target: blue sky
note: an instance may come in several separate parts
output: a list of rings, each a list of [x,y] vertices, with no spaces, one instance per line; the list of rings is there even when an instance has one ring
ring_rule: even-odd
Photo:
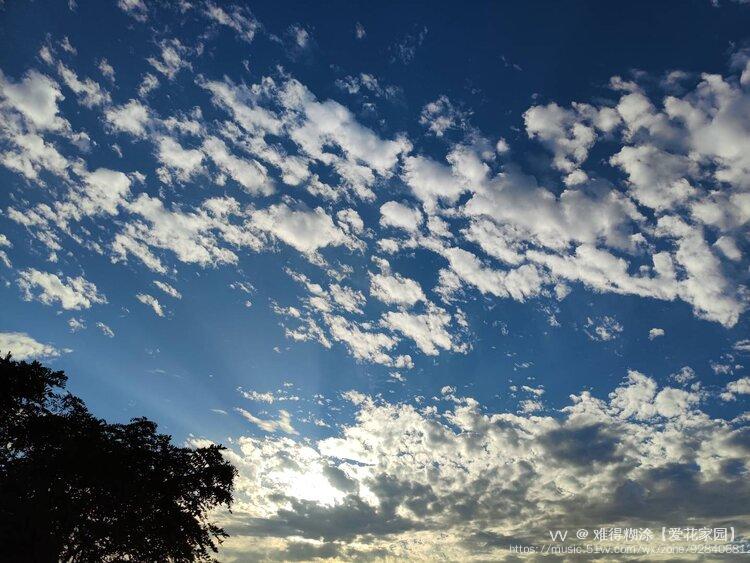
[[[590,509],[591,523],[623,522],[637,511],[611,490],[635,482],[657,506],[676,506],[655,483],[673,485],[695,470],[695,504],[682,510],[708,523],[731,515],[706,512],[702,494],[741,479],[747,470],[748,320],[748,222],[750,218],[750,9],[743,2],[509,3],[327,3],[95,2],[63,2],[7,3],[0,8],[0,303],[0,349],[21,358],[39,358],[70,374],[69,386],[95,413],[112,421],[147,415],[179,441],[226,443],[241,470],[242,506],[225,519],[235,537],[226,547],[225,558],[418,557],[434,548],[435,530],[448,530],[443,557],[501,556],[499,538],[535,539],[499,516],[484,492],[465,501],[475,512],[438,516],[458,491],[470,496],[489,470],[524,462],[563,491],[587,471],[601,475],[590,485],[610,492]],[[540,502],[540,492],[527,488],[522,513],[558,520],[569,514],[568,497]],[[317,511],[333,520],[351,509],[363,526],[339,533],[309,525]],[[577,441],[591,441],[592,427],[603,445],[584,468],[569,465]],[[465,466],[467,452],[479,444],[488,457],[481,469]],[[430,446],[406,438],[415,427],[442,438]],[[511,462],[499,462],[518,441],[526,444]],[[670,513],[651,510],[652,524],[661,526]],[[416,485],[431,499],[415,509]],[[696,450],[698,441],[716,444],[711,453]],[[566,454],[552,448],[552,442],[570,443]],[[727,509],[742,528],[743,512]],[[492,496],[504,499],[499,481]]]

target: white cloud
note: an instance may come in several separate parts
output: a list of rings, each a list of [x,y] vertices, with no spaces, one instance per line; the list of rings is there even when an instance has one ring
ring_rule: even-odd
[[[577,168],[586,160],[590,149],[596,139],[596,130],[592,123],[582,115],[585,111],[574,106],[575,110],[567,110],[552,102],[545,106],[534,106],[527,110],[524,116],[526,130],[529,137],[538,139],[552,150],[554,155],[553,166],[559,170],[567,174],[567,183],[571,185],[581,183],[587,180],[587,176]]]
[[[531,297],[538,295],[541,290],[544,279],[538,269],[533,264],[525,264],[517,268],[508,270],[496,270],[484,265],[477,256],[462,248],[454,247],[446,247],[432,240],[428,247],[445,257],[450,265],[450,270],[455,276],[448,276],[442,273],[449,270],[441,271],[440,285],[444,296],[461,287],[460,280],[476,288],[483,294],[489,294],[505,298],[509,297],[522,302]],[[454,282],[446,285],[446,281]]]
[[[740,314],[748,308],[748,296],[729,278],[725,275],[720,261],[707,243],[701,228],[689,225],[682,220],[673,216],[659,218],[657,225],[657,233],[673,239],[677,249],[674,255],[677,262],[684,268],[685,278],[679,282],[678,291],[683,299],[692,304],[697,316],[720,323],[727,327],[735,326]]]
[[[68,325],[71,332],[77,332],[86,328],[86,323],[84,319],[80,318],[71,317],[68,321]]]
[[[519,402],[519,412],[525,414],[530,414],[544,409],[544,404],[540,401],[531,399],[527,399]]]
[[[660,211],[668,210],[677,205],[683,204],[697,192],[686,178],[697,175],[698,169],[696,163],[686,156],[671,154],[652,145],[642,145],[634,147],[626,146],[610,159],[611,164],[621,167],[628,175],[633,196],[641,204]]]
[[[401,89],[395,86],[383,86],[377,78],[371,74],[361,73],[358,75],[348,75],[341,79],[337,79],[335,83],[337,87],[353,95],[358,94],[371,95],[377,98],[383,98],[388,99],[396,97],[401,93]]]
[[[99,168],[94,171],[86,174],[83,179],[83,184],[78,189],[71,192],[71,202],[77,208],[69,213],[74,217],[89,216],[100,214],[117,215],[119,207],[125,204],[130,195],[131,180],[124,173],[104,168]]]
[[[360,291],[344,286],[337,284],[332,284],[329,288],[330,294],[333,301],[346,311],[352,313],[363,313],[362,307],[366,304],[366,299]]]
[[[122,132],[131,134],[137,137],[143,137],[146,133],[146,128],[150,121],[149,108],[136,100],[131,100],[124,105],[107,108],[104,113],[104,117],[113,129],[118,132]]]
[[[15,360],[38,359],[56,357],[60,355],[61,351],[52,345],[40,343],[26,333],[18,332],[0,332],[0,355],[5,356],[9,351]]]
[[[591,340],[603,342],[613,340],[618,337],[624,330],[622,325],[615,319],[609,315],[594,319],[588,317],[584,326],[584,331]]]
[[[165,317],[164,312],[162,307],[157,298],[154,297],[148,294],[138,293],[136,295],[136,299],[145,305],[151,307],[155,314],[160,317]]]
[[[231,154],[223,141],[215,137],[210,137],[204,141],[203,150],[221,170],[232,178],[244,188],[248,193],[258,195],[271,195],[274,191],[273,182],[269,177],[266,168],[254,160],[246,160]]]
[[[660,328],[653,328],[651,329],[650,329],[648,334],[649,338],[649,340],[653,340],[656,338],[661,337],[665,335],[665,330]]]
[[[172,297],[177,299],[181,299],[182,297],[181,293],[176,289],[168,283],[157,280],[156,279],[153,283],[161,290],[168,295]]]
[[[382,176],[388,177],[396,164],[399,155],[411,149],[411,144],[406,139],[385,140],[380,138],[371,130],[358,123],[349,110],[337,102],[330,100],[319,102],[305,86],[294,80],[289,80],[279,94],[279,99],[286,108],[297,116],[296,122],[288,122],[290,138],[308,155],[322,162],[338,166],[340,173],[359,164]],[[345,160],[326,150],[326,146],[338,146],[345,156]],[[361,188],[365,194],[370,182],[368,178]]]
[[[256,425],[266,432],[273,433],[280,431],[292,435],[298,434],[291,424],[291,416],[288,411],[281,409],[279,411],[279,416],[278,420],[266,420],[256,417],[246,410],[241,408],[235,408],[235,410],[251,423]]]
[[[313,209],[293,208],[285,203],[279,203],[264,209],[253,211],[250,216],[251,224],[259,230],[270,234],[299,251],[306,254],[314,254],[319,250],[328,246],[355,245],[355,241],[341,230],[321,207]]]
[[[418,122],[425,127],[437,137],[442,137],[449,129],[462,129],[466,127],[468,119],[472,113],[463,110],[455,106],[446,95],[442,95],[437,99],[426,104],[423,108]]]
[[[106,58],[102,58],[99,62],[97,67],[103,76],[109,80],[114,83],[115,79],[115,71],[111,64],[107,60]]]
[[[229,7],[229,12],[220,6],[212,2],[208,2],[205,9],[207,17],[217,23],[228,27],[235,31],[242,40],[249,43],[252,42],[260,27],[259,23],[253,16],[246,7],[238,6],[237,5]]]
[[[302,50],[309,48],[312,42],[309,31],[299,24],[292,24],[289,29],[288,32],[292,39],[296,48]]]
[[[684,366],[675,373],[671,374],[670,378],[676,382],[683,385],[688,383],[696,378],[695,370],[688,366]]]
[[[398,341],[395,337],[387,334],[364,329],[360,325],[341,316],[326,314],[324,318],[333,340],[344,343],[352,355],[356,359],[389,366],[395,366],[398,362],[390,355],[390,351],[397,345]]]
[[[155,69],[172,81],[179,71],[184,68],[193,68],[188,58],[189,50],[176,38],[162,40],[159,44],[160,50],[160,58],[150,57],[147,60],[151,65]]]
[[[131,17],[140,22],[145,22],[148,18],[148,8],[144,0],[117,0],[117,6]]]
[[[200,173],[203,169],[202,165],[204,156],[200,150],[194,149],[185,149],[174,139],[170,137],[162,135],[156,139],[157,151],[157,157],[159,161],[163,166],[159,171],[161,179],[167,183],[171,183],[172,176],[180,182],[185,182],[191,179],[193,175]]]
[[[425,219],[419,210],[395,201],[389,201],[382,205],[380,209],[381,216],[380,223],[383,226],[390,226],[410,232],[417,232]]]
[[[58,102],[64,99],[57,83],[45,75],[35,70],[29,70],[20,82],[14,83],[0,72],[0,93],[3,98],[3,106],[9,106],[23,115],[29,124],[40,130],[59,130],[69,127],[68,122],[58,115],[59,110]]]
[[[743,254],[734,238],[724,235],[717,239],[713,246],[715,246],[724,256],[730,260],[738,262],[742,260]]]
[[[675,388],[659,388],[651,378],[630,376],[607,401],[585,392],[571,397],[571,403],[554,416],[543,416],[532,402],[525,413],[489,412],[472,397],[455,397],[455,389],[449,389],[448,409],[390,402],[354,392],[344,394],[355,408],[355,419],[327,438],[301,441],[285,437],[237,438],[227,456],[239,468],[237,502],[225,521],[240,531],[223,546],[227,555],[254,559],[271,550],[287,559],[304,545],[325,548],[327,555],[349,560],[390,557],[402,560],[470,560],[474,558],[501,560],[507,557],[507,544],[531,545],[549,538],[549,530],[571,525],[575,528],[597,529],[637,519],[639,526],[660,529],[679,515],[692,514],[709,526],[727,526],[726,512],[732,511],[731,525],[745,526],[744,500],[750,490],[742,472],[726,472],[727,465],[747,466],[746,426],[712,418],[698,409],[695,396]],[[724,508],[718,513],[706,508],[711,498]],[[314,558],[313,551],[305,551],[304,559]],[[652,545],[663,545],[656,535]]]
[[[90,108],[110,103],[111,99],[110,95],[98,83],[93,80],[88,78],[80,80],[75,72],[60,62],[57,66],[58,72],[67,86],[76,94],[83,105]]]
[[[34,133],[20,133],[9,139],[15,149],[0,153],[0,162],[9,169],[24,175],[27,179],[39,182],[39,173],[45,170],[59,177],[68,178],[68,170],[71,164],[57,149],[54,144],[46,142],[41,136]]]
[[[433,356],[438,354],[440,349],[462,352],[466,351],[466,345],[458,343],[450,331],[451,314],[436,305],[429,303],[424,313],[412,313],[404,311],[390,311],[383,314],[381,324],[391,330],[397,332],[414,341],[417,346],[424,354]]]
[[[96,325],[102,333],[106,336],[110,338],[114,338],[115,334],[114,332],[109,326],[102,322],[97,322]]]
[[[284,391],[280,390],[275,393],[273,392],[259,392],[254,390],[248,391],[241,389],[238,389],[244,398],[251,401],[260,402],[271,404],[281,401],[299,401],[301,397],[294,395],[289,395]]]
[[[426,297],[419,284],[414,280],[404,277],[397,273],[391,274],[387,272],[386,273],[370,274],[370,294],[382,302],[389,305],[395,304],[409,307],[421,301],[426,301]]]
[[[736,395],[741,394],[750,394],[750,377],[744,377],[742,378],[727,384],[724,392],[719,396],[725,401],[732,401],[736,400]]]
[[[68,277],[64,281],[55,274],[44,272],[34,269],[26,269],[19,273],[18,284],[22,291],[24,299],[28,301],[37,300],[47,305],[53,305],[57,302],[65,310],[89,309],[93,304],[107,304],[107,298],[99,292],[96,285],[79,276],[74,278]]]
[[[114,260],[125,260],[129,253],[141,259],[150,269],[165,274],[165,269],[161,262],[148,248],[152,247],[171,250],[181,262],[198,264],[204,267],[237,263],[237,254],[225,246],[244,247],[259,250],[263,243],[252,233],[231,222],[231,218],[242,214],[238,202],[232,198],[213,198],[205,200],[198,208],[186,211],[166,209],[162,200],[142,194],[128,205],[128,210],[144,219],[147,223],[137,220],[129,222],[116,237],[113,246]]]
[[[139,97],[144,98],[152,91],[156,89],[160,85],[158,78],[154,75],[150,73],[144,74],[140,86],[139,84],[138,93]]]

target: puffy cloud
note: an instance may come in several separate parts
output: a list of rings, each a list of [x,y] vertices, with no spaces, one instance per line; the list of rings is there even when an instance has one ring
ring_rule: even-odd
[[[599,528],[637,520],[639,526],[657,529],[686,514],[699,519],[707,526],[748,525],[744,510],[750,491],[743,473],[750,462],[746,426],[712,418],[698,410],[698,397],[678,389],[658,387],[650,377],[633,373],[604,401],[584,391],[556,416],[540,416],[533,407],[529,413],[488,412],[473,398],[456,397],[452,389],[449,410],[376,400],[359,393],[345,394],[355,408],[355,419],[328,438],[295,442],[287,437],[239,438],[227,456],[238,466],[237,503],[221,522],[234,532],[223,548],[227,556],[253,557],[273,553],[287,554],[303,540],[317,549],[330,549],[333,556],[349,559],[377,558],[469,560],[473,558],[503,560],[509,543],[533,545],[548,539],[549,530],[562,527]]]
[[[517,167],[508,165],[505,170],[491,179],[482,174],[478,177],[482,183],[466,205],[466,213],[471,216],[485,216],[499,224],[512,225],[527,242],[553,249],[562,250],[574,242],[591,244],[600,241],[616,248],[631,248],[634,224],[642,221],[643,217],[632,202],[602,183],[594,184],[581,188],[568,188],[558,196],[538,184],[534,178],[524,174]]]
[[[57,69],[65,84],[76,94],[83,105],[90,108],[107,104],[111,101],[111,96],[98,83],[93,80],[88,78],[80,80],[75,72],[62,63],[58,63]]]
[[[9,351],[16,360],[38,359],[56,357],[60,355],[61,351],[53,346],[48,344],[44,344],[39,342],[27,334],[20,332],[0,332],[0,355],[5,356]]]
[[[320,207],[311,210],[303,208],[293,208],[285,203],[280,203],[251,213],[250,218],[253,226],[257,229],[267,233],[305,254],[314,254],[319,250],[326,247],[346,245],[351,247],[356,245],[356,241],[346,234],[335,224],[330,216]]]
[[[161,290],[168,295],[172,297],[177,299],[181,299],[182,297],[181,293],[176,289],[168,283],[157,280],[156,279],[153,283]]]
[[[613,128],[617,121],[616,114],[613,109],[602,109],[605,115],[600,117],[598,111],[593,118],[589,114],[595,109],[583,104],[574,104],[573,109],[565,109],[553,102],[545,106],[533,106],[524,113],[524,120],[528,137],[538,139],[550,148],[554,155],[553,166],[566,174],[566,183],[572,185],[583,183],[588,179],[586,174],[579,170],[579,166],[585,161],[597,137],[596,124],[607,129]]]
[[[611,163],[622,168],[628,175],[633,197],[641,204],[659,211],[667,210],[684,203],[692,196],[698,194],[687,178],[698,175],[698,167],[695,162],[686,156],[669,153],[652,145],[641,145],[636,147],[628,146],[624,147],[610,159]]]
[[[738,262],[742,260],[743,256],[742,252],[739,248],[734,238],[725,235],[718,238],[713,246],[717,248],[728,259]]]
[[[150,73],[146,73],[143,77],[138,89],[138,94],[141,98],[145,98],[148,94],[159,86],[159,82],[158,78],[154,75]]]
[[[460,177],[454,175],[451,168],[432,159],[422,156],[409,156],[404,159],[403,179],[411,189],[414,196],[421,200],[428,210],[432,210],[440,200],[450,204],[455,203],[461,194],[466,189]]]
[[[688,366],[684,366],[679,370],[677,372],[670,375],[670,378],[680,384],[685,384],[695,379],[696,375],[695,370]]]
[[[723,401],[732,401],[736,400],[736,395],[741,394],[750,394],[750,377],[744,377],[742,378],[727,384],[724,391],[720,396]]]
[[[442,137],[446,131],[457,128],[461,129],[466,127],[468,119],[472,113],[460,109],[453,104],[447,96],[443,95],[437,99],[428,103],[424,106],[420,115],[419,122],[437,137]]]
[[[237,85],[227,78],[222,82],[208,81],[200,77],[199,84],[211,92],[214,103],[224,108],[232,115],[234,122],[226,127],[224,133],[260,160],[280,170],[283,181],[294,186],[311,177],[307,190],[334,200],[343,193],[353,193],[359,198],[370,201],[376,197],[372,189],[377,179],[391,177],[400,155],[411,150],[411,144],[401,136],[391,140],[383,139],[370,129],[360,124],[347,108],[332,100],[320,101],[299,81],[289,78],[278,84],[269,77],[252,86]],[[340,184],[336,187],[327,186],[308,170],[313,161],[325,166],[339,178]],[[266,135],[283,136],[293,143],[299,154],[289,155],[287,149],[279,144],[272,144],[265,139]]]
[[[86,328],[86,323],[83,318],[79,318],[71,317],[68,321],[68,326],[70,327],[70,331],[75,333]]]
[[[136,256],[151,269],[160,273],[165,273],[165,269],[158,257],[151,252],[150,247],[171,250],[181,262],[198,264],[204,267],[236,263],[239,258],[226,246],[243,247],[259,250],[263,243],[251,232],[231,222],[232,218],[242,214],[238,202],[231,198],[212,198],[204,201],[198,208],[189,211],[171,210],[166,209],[162,200],[142,194],[127,206],[128,210],[146,221],[132,220],[116,236],[112,247],[114,260],[126,260],[128,253]]]
[[[114,338],[115,334],[114,332],[109,326],[102,322],[97,322],[96,325],[102,333],[106,336],[110,338]]]
[[[747,152],[750,147],[750,138],[747,134],[748,119],[747,107],[750,102],[747,93],[731,80],[715,74],[703,74],[701,83],[691,92],[681,98],[671,96],[666,99],[664,104],[666,116],[682,127],[682,133],[686,135],[687,151],[692,151],[694,155],[714,164],[717,168],[713,172],[716,180],[744,188],[750,187],[750,158]]]
[[[623,326],[615,319],[609,316],[604,316],[597,319],[587,318],[584,328],[585,332],[590,339],[596,341],[610,341],[616,338],[624,331]]]
[[[336,212],[336,217],[341,227],[353,234],[359,234],[363,232],[364,228],[364,223],[360,215],[353,209],[344,209]]]
[[[342,79],[336,79],[336,86],[352,95],[357,94],[370,94],[375,97],[388,99],[398,96],[401,92],[400,88],[393,86],[382,86],[375,76],[365,73],[361,73],[355,76],[348,75]]]
[[[242,40],[249,43],[252,42],[260,27],[259,23],[253,16],[247,8],[243,6],[230,6],[227,10],[213,2],[208,2],[205,9],[207,17],[218,24],[228,27],[235,31]]]
[[[342,307],[346,311],[352,313],[362,313],[362,306],[366,304],[366,299],[362,293],[349,287],[338,285],[340,284],[332,284],[329,289],[331,297],[335,303]]]
[[[488,294],[505,298],[510,297],[518,301],[523,301],[540,293],[545,278],[533,264],[525,264],[517,268],[508,270],[496,270],[486,266],[482,262],[476,255],[462,248],[456,247],[446,247],[441,244],[432,242],[428,246],[443,256],[448,262],[453,276],[447,276],[441,273],[440,285],[445,294],[461,288],[460,281],[476,288],[483,294]]]
[[[159,45],[161,51],[160,58],[150,57],[147,59],[151,66],[170,80],[174,79],[178,72],[184,68],[193,68],[188,59],[189,50],[176,38],[162,40]]]
[[[193,175],[201,171],[204,155],[200,150],[194,149],[185,149],[174,139],[164,135],[156,139],[157,149],[157,157],[159,161],[163,166],[159,171],[161,179],[166,183],[170,183],[173,176],[180,182],[188,181]]]
[[[99,62],[97,67],[104,77],[110,80],[113,84],[115,80],[115,71],[111,64],[107,60],[106,58],[102,58]]]
[[[388,140],[381,139],[371,130],[358,123],[349,110],[337,102],[330,100],[321,102],[302,84],[294,80],[289,80],[279,94],[279,98],[285,107],[296,114],[297,122],[290,123],[290,136],[306,153],[323,162],[330,162],[334,160],[333,153],[326,151],[325,146],[329,144],[337,146],[344,152],[349,162],[364,164],[379,174],[387,176],[396,163],[399,155],[411,149],[411,144],[404,139]]]
[[[164,317],[164,311],[158,299],[148,294],[138,293],[136,295],[136,299],[145,305],[149,306],[153,310],[156,315],[160,317]]]
[[[260,104],[274,95],[276,86],[274,82],[269,80],[253,88],[243,85],[237,85],[228,78],[223,81],[198,81],[199,85],[211,93],[213,103],[229,112],[238,126],[244,131],[256,134],[262,134],[269,133],[279,135],[282,131],[283,122],[282,118]]]
[[[744,291],[725,275],[720,261],[708,245],[700,228],[692,226],[673,216],[659,218],[657,228],[659,233],[674,239],[677,249],[674,256],[676,260],[684,269],[685,277],[679,282],[678,293],[686,301],[692,304],[697,316],[718,322],[729,328],[737,323],[740,314],[747,309],[749,297]]]
[[[398,359],[391,357],[388,353],[398,344],[398,339],[388,334],[364,329],[357,323],[346,319],[342,316],[325,314],[324,318],[333,340],[344,343],[354,358],[383,365],[400,367]]]
[[[394,201],[389,201],[382,205],[380,209],[381,218],[379,223],[384,226],[389,226],[411,232],[418,231],[424,220],[422,213],[418,210],[398,202]]]
[[[12,136],[11,143],[15,145],[13,149],[0,153],[0,162],[8,168],[21,174],[30,180],[39,181],[39,173],[44,170],[62,178],[68,178],[69,160],[63,156],[53,144],[45,141],[43,137],[34,133],[19,133]]]
[[[426,301],[426,297],[419,283],[409,278],[404,277],[397,273],[393,274],[387,272],[370,275],[370,294],[382,302],[388,305],[401,305],[409,307],[421,301]]]
[[[357,39],[361,40],[365,38],[366,36],[366,31],[363,25],[359,22],[357,22],[355,26],[355,35]]]
[[[20,82],[13,82],[0,72],[0,93],[3,99],[3,106],[10,107],[22,114],[26,120],[38,130],[60,130],[70,126],[59,114],[58,101],[65,99],[57,83],[45,75],[35,70],[29,70]]]
[[[648,334],[649,340],[653,340],[657,338],[661,337],[665,335],[665,330],[661,328],[654,328],[650,329]]]
[[[85,183],[77,189],[71,192],[71,203],[76,206],[76,210],[70,210],[70,214],[74,217],[89,216],[100,214],[116,215],[120,207],[125,205],[130,195],[131,180],[124,173],[104,168],[99,168],[94,171],[86,174],[83,179]]]
[[[383,314],[381,324],[391,330],[397,332],[414,341],[417,346],[424,354],[433,356],[438,354],[440,349],[462,352],[467,350],[467,345],[458,343],[450,331],[451,314],[436,305],[429,303],[424,313],[415,313],[403,311],[390,311]]]
[[[148,107],[136,100],[131,100],[124,105],[111,107],[105,110],[104,117],[114,131],[128,133],[137,137],[143,137],[146,133],[146,128],[150,121],[150,116]]]
[[[37,300],[47,305],[53,305],[57,302],[64,310],[73,310],[88,309],[94,304],[107,304],[106,296],[100,294],[96,285],[81,276],[73,278],[68,276],[64,281],[54,274],[33,269],[26,269],[19,273],[18,284],[22,291],[24,299],[28,301]]]
[[[204,141],[203,150],[221,170],[242,186],[248,193],[260,195],[271,195],[274,191],[273,182],[269,177],[266,168],[254,160],[244,160],[230,153],[226,145],[222,140],[215,137],[210,137]]]
[[[120,9],[131,17],[140,22],[145,22],[148,18],[148,8],[144,0],[117,0],[117,5]]]

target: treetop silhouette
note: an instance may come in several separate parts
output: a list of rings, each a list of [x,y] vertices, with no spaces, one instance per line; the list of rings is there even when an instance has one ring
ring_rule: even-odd
[[[175,447],[168,435],[157,433],[157,424],[145,418],[137,418],[126,424],[111,424],[90,414],[82,400],[63,390],[68,377],[61,371],[53,371],[37,362],[14,361],[9,354],[0,358],[0,561],[74,561],[170,561],[181,562],[210,560],[227,532],[209,521],[209,512],[217,506],[230,506],[236,469],[222,457],[223,446],[215,445],[197,448]]]

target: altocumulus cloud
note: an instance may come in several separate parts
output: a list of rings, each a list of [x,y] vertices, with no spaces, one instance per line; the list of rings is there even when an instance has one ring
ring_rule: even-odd
[[[232,513],[221,517],[233,534],[224,548],[228,557],[290,558],[299,550],[343,558],[504,559],[508,543],[537,545],[561,522],[570,527],[622,526],[633,522],[659,528],[665,522],[681,522],[686,513],[706,525],[748,525],[745,505],[750,499],[750,488],[744,476],[750,462],[750,434],[745,419],[727,420],[707,416],[699,407],[708,396],[697,386],[686,388],[661,387],[647,375],[632,371],[608,397],[599,398],[584,390],[555,416],[487,412],[475,399],[448,393],[449,406],[396,403],[354,392],[343,394],[354,410],[354,420],[329,437],[317,440],[294,440],[287,437],[240,437],[227,456],[239,467],[238,503]],[[282,421],[262,421],[240,409],[242,415],[268,432],[279,430],[289,433]],[[744,382],[736,382],[733,392],[748,392]]]

